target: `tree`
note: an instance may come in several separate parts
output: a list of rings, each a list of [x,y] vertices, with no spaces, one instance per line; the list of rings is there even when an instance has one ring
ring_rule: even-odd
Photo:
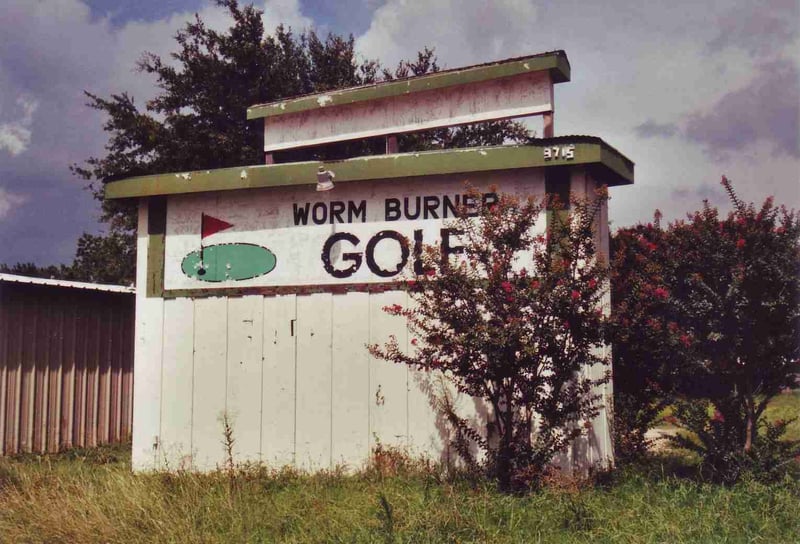
[[[706,204],[686,222],[672,226],[670,248],[674,256],[679,256],[674,295],[691,335],[693,356],[688,367],[681,372],[677,390],[685,397],[707,399],[713,406],[715,413],[710,423],[694,429],[708,447],[713,440],[723,435],[729,446],[721,450],[715,445],[701,451],[712,470],[728,472],[732,463],[746,465],[753,455],[763,414],[769,402],[784,389],[796,386],[800,368],[800,222],[794,213],[777,206],[770,197],[758,208],[740,201],[728,179],[721,180],[733,205],[733,211],[721,221],[717,209]]]
[[[734,208],[725,219],[706,201],[702,209],[665,229],[638,227],[638,244],[652,245],[652,251],[639,251],[633,263],[623,258],[632,245],[625,242],[637,228],[617,236],[617,275],[625,278],[615,289],[634,284],[652,271],[651,289],[631,289],[627,299],[616,307],[617,319],[640,324],[646,319],[657,328],[665,324],[669,334],[656,334],[632,347],[643,338],[634,328],[629,344],[616,347],[625,358],[622,367],[634,370],[637,356],[644,375],[656,380],[660,393],[677,404],[676,422],[694,432],[700,440],[698,444],[682,437],[676,439],[680,445],[697,451],[703,459],[703,467],[718,478],[731,482],[749,466],[758,465],[766,456],[789,455],[789,450],[775,441],[786,424],[770,425],[762,420],[769,401],[786,388],[795,387],[800,373],[800,221],[794,213],[768,199],[758,208],[740,201],[727,177],[721,180]],[[645,318],[641,310],[646,309],[651,315]]]
[[[538,484],[550,460],[585,430],[582,425],[597,414],[597,396],[591,391],[608,377],[592,379],[582,372],[592,366],[607,364],[596,349],[603,344],[601,307],[607,267],[596,255],[593,224],[598,209],[606,195],[604,191],[594,202],[575,200],[570,214],[555,213],[547,234],[537,234],[534,228],[546,208],[546,201],[501,195],[496,203],[479,205],[479,217],[473,220],[464,210],[453,224],[465,248],[460,264],[451,263],[438,249],[428,248],[426,271],[407,284],[414,305],[386,307],[388,313],[406,317],[415,348],[407,354],[394,337],[384,346],[369,346],[373,355],[393,362],[440,372],[460,392],[485,400],[490,408],[489,428],[476,428],[456,414],[448,413],[457,433],[456,447],[466,455],[466,438],[487,453],[487,467],[504,491],[519,491]]]
[[[4,273],[49,279],[72,279],[70,267],[63,265],[38,266],[34,263],[30,262],[20,262],[13,265],[9,265],[0,263],[0,273]]]
[[[422,74],[439,70],[433,51],[426,49],[419,53],[416,61],[402,61],[394,72],[382,68],[377,61],[357,62],[353,39],[330,34],[323,41],[313,30],[298,35],[279,25],[272,34],[265,34],[260,11],[250,5],[241,7],[236,0],[214,0],[227,9],[234,23],[225,33],[212,30],[198,16],[177,33],[178,51],[172,54],[174,63],[165,63],[158,55],[146,54],[139,63],[139,70],[156,77],[160,93],[140,110],[130,95],[123,93],[104,98],[88,92],[89,106],[106,114],[104,130],[110,134],[105,157],[88,159],[85,165],[73,165],[73,171],[83,179],[91,181],[95,197],[102,201],[104,219],[109,225],[111,235],[131,240],[136,227],[134,211],[130,203],[102,200],[102,184],[122,178],[140,175],[263,163],[263,124],[245,119],[248,106],[300,95],[371,83],[381,80]],[[505,141],[525,141],[529,136],[526,129],[515,122],[502,121],[473,126],[399,138],[401,150],[425,149],[465,145],[501,144]],[[276,153],[276,162],[318,159],[322,160],[380,153],[385,149],[383,141],[372,139]],[[129,248],[113,258],[129,260],[118,270],[130,272],[117,279],[126,283],[133,280],[134,252]],[[88,260],[99,262],[106,252],[87,256]]]

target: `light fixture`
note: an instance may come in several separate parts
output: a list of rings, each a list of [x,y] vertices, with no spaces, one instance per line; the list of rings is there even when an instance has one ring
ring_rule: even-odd
[[[319,166],[317,174],[317,180],[316,191],[326,191],[330,190],[334,188],[334,184],[332,180],[335,178],[334,172],[329,170],[325,170],[323,166]]]

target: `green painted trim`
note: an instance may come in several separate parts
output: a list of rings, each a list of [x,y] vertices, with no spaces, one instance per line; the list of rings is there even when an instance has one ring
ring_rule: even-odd
[[[105,199],[117,199],[268,187],[315,185],[318,166],[335,171],[337,183],[460,173],[570,165],[589,165],[600,182],[611,186],[633,183],[633,163],[599,138],[583,136],[562,137],[539,140],[530,145],[472,148],[361,157],[340,161],[287,163],[136,177],[110,183],[105,186]],[[575,156],[573,160],[544,160],[543,148],[550,145],[575,144]]]
[[[402,291],[407,290],[403,282],[393,281],[391,282],[382,282],[335,284],[303,284],[283,286],[263,287],[241,287],[174,289],[163,291],[163,298],[167,299],[184,298],[233,297],[252,295],[265,296],[275,296],[291,294],[304,295],[319,293],[344,294],[351,292],[366,292],[373,293],[391,291]]]
[[[565,51],[555,51],[549,53],[517,58],[486,64],[466,67],[397,80],[383,82],[370,85],[307,95],[287,100],[251,106],[247,111],[247,120],[283,115],[327,107],[344,105],[387,98],[391,97],[496,79],[540,71],[549,71],[554,83],[569,81],[572,72]]]
[[[165,240],[166,226],[166,197],[155,197],[148,200],[148,248],[147,252],[146,297],[151,298],[158,298],[163,296],[164,290]]]

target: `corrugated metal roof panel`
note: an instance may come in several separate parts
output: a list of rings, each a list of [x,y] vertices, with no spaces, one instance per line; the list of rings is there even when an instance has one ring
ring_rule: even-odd
[[[135,287],[131,287],[112,285],[108,285],[71,281],[48,279],[1,273],[0,274],[0,282],[18,283],[49,286],[71,288],[108,292],[125,293],[135,293]]]

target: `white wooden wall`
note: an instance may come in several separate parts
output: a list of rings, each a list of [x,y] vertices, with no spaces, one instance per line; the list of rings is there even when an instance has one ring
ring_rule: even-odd
[[[442,428],[437,429],[427,393],[421,389],[428,377],[405,367],[372,358],[365,347],[370,342],[384,343],[394,333],[403,345],[407,343],[403,319],[382,312],[384,305],[408,303],[405,291],[376,294],[356,293],[189,299],[139,299],[141,311],[138,322],[133,457],[134,469],[177,468],[212,469],[226,462],[222,417],[226,413],[233,430],[235,462],[263,462],[275,467],[292,464],[311,470],[345,465],[354,467],[362,465],[378,442],[385,446],[398,446],[417,453],[438,455],[446,442]]]
[[[222,419],[226,416],[233,430],[235,462],[262,462],[275,467],[291,464],[309,470],[363,465],[378,442],[441,460],[450,456],[446,427],[431,407],[430,392],[437,379],[427,374],[370,357],[365,346],[369,343],[385,343],[393,333],[408,347],[410,342],[402,318],[390,316],[381,310],[385,305],[408,303],[406,292],[329,294],[164,299],[146,297],[147,209],[142,205],[139,218],[136,335],[133,438],[133,470],[192,468],[205,471],[223,465],[226,459]],[[590,437],[577,443],[561,462],[571,466],[602,462],[612,458],[609,425],[610,411],[603,410],[596,420]],[[460,398],[456,401],[462,417],[481,418],[481,406],[474,399]],[[572,185],[593,188],[592,180],[573,176]],[[610,402],[610,384],[601,391]],[[600,243],[608,248],[607,228]]]

